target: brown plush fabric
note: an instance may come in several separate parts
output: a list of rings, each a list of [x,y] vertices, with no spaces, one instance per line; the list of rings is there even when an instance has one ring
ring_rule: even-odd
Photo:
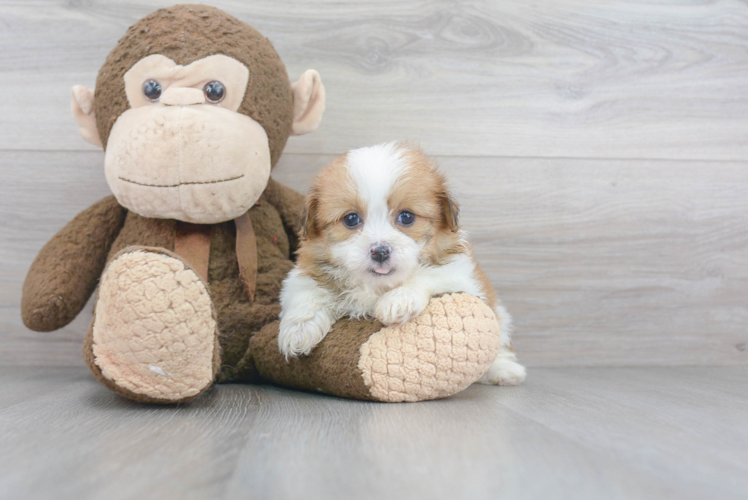
[[[240,272],[236,252],[235,228],[233,222],[218,225],[212,241],[211,261],[209,273],[209,287],[217,313],[223,357],[222,367],[219,376],[220,381],[229,381],[239,378],[243,380],[251,377],[235,367],[246,352],[250,336],[266,324],[275,320],[280,312],[279,297],[282,281],[292,266],[290,259],[290,249],[281,218],[274,206],[261,199],[260,204],[249,211],[257,242],[258,268],[254,302],[250,303]],[[245,370],[254,371],[249,365]]]
[[[52,331],[63,327],[73,320],[85,305],[96,286],[107,259],[107,253],[123,225],[126,212],[116,201],[114,196],[108,196],[80,213],[51,239],[41,250],[34,261],[24,282],[21,307],[23,322],[29,328],[36,331]]]
[[[376,320],[355,320],[345,319],[337,322],[334,327],[310,355],[286,361],[278,348],[277,338],[279,322],[272,322],[251,338],[250,352],[258,372],[263,379],[288,387],[326,393],[344,397],[366,400],[376,400],[364,383],[362,372],[358,366],[361,355],[359,351],[361,347],[373,333],[382,329],[383,325]]]
[[[175,220],[145,218],[121,208],[112,195],[79,214],[44,247],[32,265],[25,283],[22,301],[23,322],[30,328],[39,331],[50,331],[60,328],[74,319],[91,295],[106,264],[127,247],[151,247],[173,252],[176,235]],[[219,342],[224,352],[219,380],[257,380],[257,375],[253,365],[236,366],[246,355],[251,334],[276,319],[280,311],[278,301],[283,278],[292,267],[291,248],[287,234],[293,230],[285,224],[279,210],[263,195],[258,204],[249,211],[257,241],[258,271],[255,302],[250,304],[240,275],[236,253],[236,230],[233,220],[212,227],[208,283],[216,311],[220,333]],[[282,206],[299,204],[303,196],[273,181],[274,190],[271,199]],[[90,366],[92,361],[89,342],[84,351]],[[295,219],[286,208],[285,212],[287,219]]]
[[[258,267],[255,301],[251,304],[240,274],[236,250],[236,230],[234,222],[230,221],[212,226],[208,275],[208,286],[216,311],[220,335],[219,340],[223,353],[220,381],[256,379],[253,365],[245,365],[237,369],[237,364],[245,356],[252,333],[258,331],[265,325],[277,319],[280,310],[279,297],[282,281],[293,265],[290,259],[291,250],[287,235],[288,230],[277,208],[263,195],[258,203],[249,212],[257,243]],[[176,225],[174,220],[151,219],[129,212],[122,228],[109,253],[109,261],[122,250],[130,246],[159,247],[173,252],[176,236]],[[272,199],[283,206],[285,198],[292,192],[291,199],[295,201],[301,196],[282,185],[274,182],[277,192]]]
[[[298,231],[305,202],[305,197],[292,189],[270,178],[264,194],[266,200],[277,208],[284,223],[291,247],[291,251],[295,252],[299,245]]]
[[[174,252],[176,233],[176,222],[172,219],[152,219],[146,218],[132,212],[127,212],[124,224],[117,237],[112,244],[106,261],[107,263],[118,253],[128,246],[133,245],[149,247],[160,247]]]
[[[131,26],[108,56],[98,75],[95,92],[95,110],[101,142],[106,145],[111,128],[119,116],[129,108],[123,78],[125,73],[140,59],[153,54],[161,54],[181,65],[186,65],[213,54],[223,54],[246,64],[250,74],[244,100],[238,111],[249,116],[263,126],[269,138],[272,166],[277,163],[291,130],[293,112],[293,100],[290,82],[284,65],[270,42],[255,29],[216,8],[203,5],[179,5],[158,10],[143,18]]]

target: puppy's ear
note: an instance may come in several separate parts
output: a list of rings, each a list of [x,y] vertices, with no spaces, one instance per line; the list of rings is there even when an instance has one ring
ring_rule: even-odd
[[[459,226],[459,206],[446,189],[440,193],[439,198],[442,214],[442,221],[445,227],[454,232],[458,230]]]
[[[317,236],[319,232],[317,221],[317,213],[319,201],[315,193],[310,193],[307,197],[301,217],[299,231],[300,238],[305,240]]]

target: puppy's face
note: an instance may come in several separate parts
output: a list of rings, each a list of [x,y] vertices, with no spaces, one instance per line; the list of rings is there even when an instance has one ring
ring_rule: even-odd
[[[349,286],[366,284],[379,288],[392,288],[402,283],[422,264],[438,265],[446,255],[464,250],[457,228],[457,207],[448,194],[444,178],[420,150],[396,143],[382,145],[355,150],[337,159],[316,177],[308,197],[302,236],[305,241],[299,253],[299,265],[318,279],[325,279],[325,273],[337,280],[345,280]]]

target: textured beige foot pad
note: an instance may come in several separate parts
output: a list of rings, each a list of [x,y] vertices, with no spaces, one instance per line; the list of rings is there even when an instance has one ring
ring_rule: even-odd
[[[211,301],[206,287],[197,274],[178,258],[166,253],[138,250],[124,252],[109,264],[101,280],[93,330],[92,346],[94,361],[102,376],[117,387],[118,391],[137,399],[160,402],[176,402],[192,398],[207,389],[213,383],[217,357],[216,323]]]
[[[387,402],[420,401],[447,397],[463,390],[476,381],[487,371],[498,352],[500,344],[499,326],[493,311],[477,297],[465,294],[452,294],[432,299],[424,312],[411,322],[384,328],[370,337],[361,347],[361,356],[358,366],[362,373],[366,385],[375,399]]]
[[[270,323],[252,337],[249,352],[261,377],[276,384],[350,398],[388,402],[413,402],[447,397],[460,392],[479,379],[489,368],[497,355],[500,344],[499,324],[492,309],[475,296],[459,293],[433,298],[424,312],[416,318],[402,325],[386,327],[374,319],[357,320],[346,318],[336,322],[332,329],[310,355],[288,360],[281,354],[278,345],[279,321]]]

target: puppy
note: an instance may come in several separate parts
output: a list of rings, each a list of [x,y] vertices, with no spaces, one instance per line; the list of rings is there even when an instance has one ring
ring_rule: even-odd
[[[492,285],[474,260],[465,233],[458,228],[458,207],[449,194],[444,177],[420,149],[395,142],[354,150],[336,159],[316,176],[307,199],[301,230],[301,243],[296,266],[284,281],[280,299],[282,308],[278,342],[280,350],[287,358],[309,354],[340,317],[375,317],[386,325],[406,322],[421,313],[433,295],[452,292],[465,292],[480,297],[494,309],[501,326],[501,348],[495,361],[479,382],[487,384],[516,385],[524,380],[525,372],[511,349],[511,317],[497,299]]]

